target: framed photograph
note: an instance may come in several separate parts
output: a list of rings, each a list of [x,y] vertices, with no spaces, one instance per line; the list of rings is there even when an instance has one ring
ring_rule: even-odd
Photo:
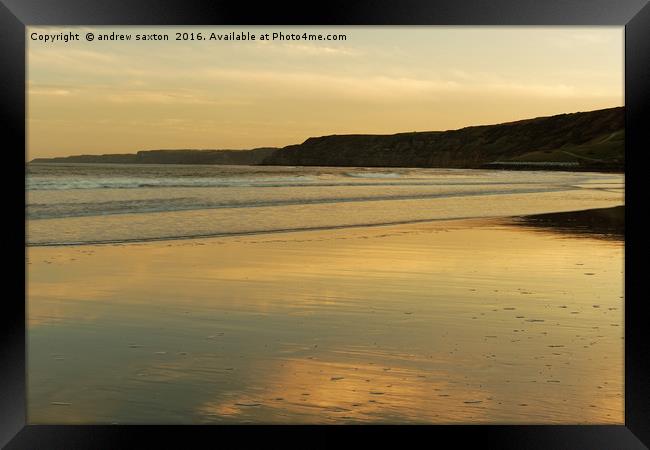
[[[642,265],[630,264],[645,249],[640,228],[641,156],[649,146],[645,116],[650,96],[650,7],[646,1],[480,2],[326,3],[310,13],[273,3],[257,6],[220,2],[145,1],[122,4],[69,0],[53,2],[4,0],[0,6],[4,132],[10,177],[6,183],[10,248],[23,263],[7,281],[19,291],[5,300],[1,435],[5,448],[139,448],[145,445],[187,446],[187,440],[262,437],[267,440],[322,436],[323,443],[354,434],[372,438],[421,436],[495,448],[648,448],[650,398],[644,296],[639,293]]]

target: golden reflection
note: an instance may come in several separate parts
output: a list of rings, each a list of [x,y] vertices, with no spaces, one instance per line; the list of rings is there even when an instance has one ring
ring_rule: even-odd
[[[264,385],[254,393],[246,392],[218,401],[207,402],[198,408],[209,422],[211,416],[245,417],[256,416],[262,422],[283,422],[287,414],[299,423],[357,422],[414,422],[429,423],[440,421],[487,420],[486,410],[478,405],[490,397],[485,392],[478,389],[467,389],[459,394],[448,382],[434,380],[440,374],[405,368],[387,368],[370,364],[354,364],[304,359],[291,359],[284,362],[278,372],[269,373]],[[457,407],[450,405],[448,399],[453,393]],[[256,414],[251,414],[251,410],[256,408],[262,410]]]
[[[504,221],[476,220],[412,225],[139,244],[28,249],[29,399],[31,423],[54,423],[63,413],[70,424],[94,403],[98,409],[86,416],[101,422],[140,423],[173,422],[342,423],[623,423],[623,242],[554,234],[508,225]]]

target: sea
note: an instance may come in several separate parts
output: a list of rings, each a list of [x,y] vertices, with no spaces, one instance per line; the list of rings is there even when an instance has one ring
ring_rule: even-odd
[[[28,164],[26,170],[26,195],[27,245],[65,245],[117,243],[324,229],[413,223],[437,220],[508,216],[615,206],[624,202],[624,178],[622,174],[571,172],[401,168],[183,165],[70,164]]]

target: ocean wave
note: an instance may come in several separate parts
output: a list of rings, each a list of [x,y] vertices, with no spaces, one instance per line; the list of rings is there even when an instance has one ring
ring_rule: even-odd
[[[315,178],[304,176],[292,176],[294,177],[218,178],[210,177],[200,178],[196,177],[174,178],[128,178],[124,177],[108,178],[101,177],[90,179],[52,177],[48,178],[42,177],[27,177],[26,190],[61,190],[84,189],[126,189],[149,188],[182,187],[225,187],[238,186],[242,187],[263,186],[287,186],[306,184]]]
[[[551,192],[567,190],[561,187],[555,188],[544,187],[537,189],[514,189],[489,191],[485,190],[439,193],[430,193],[403,195],[395,194],[388,195],[328,197],[304,198],[291,198],[271,200],[261,198],[242,201],[235,199],[227,201],[212,200],[190,197],[102,201],[84,202],[30,203],[26,206],[28,219],[34,220],[73,217],[82,217],[121,214],[165,212],[229,208],[279,207],[286,206],[342,203],[415,200],[422,200],[459,197],[484,196],[508,194],[524,194],[540,192]]]
[[[480,219],[490,218],[492,216],[478,216],[467,216],[436,218],[418,219],[395,221],[364,223],[354,223],[337,225],[319,226],[310,226],[268,229],[262,229],[250,231],[216,231],[208,233],[184,234],[165,235],[148,237],[139,237],[120,239],[108,239],[69,241],[27,241],[26,247],[54,247],[88,245],[112,245],[165,241],[169,241],[212,238],[219,237],[260,235],[269,234],[312,231],[318,231],[359,228],[391,226],[453,220]]]
[[[368,178],[373,179],[378,178],[387,179],[402,178],[403,176],[402,174],[394,172],[350,172],[343,175],[355,178]]]
[[[284,187],[321,187],[388,186],[480,186],[503,185],[540,185],[539,181],[496,181],[492,182],[478,181],[470,181],[450,182],[433,180],[405,179],[390,181],[391,177],[386,177],[387,181],[372,181],[372,178],[362,177],[351,177],[355,178],[365,178],[369,180],[355,182],[351,181],[327,180],[320,181],[316,179],[291,180],[287,179],[281,180],[275,179],[271,180],[257,179],[253,180],[205,179],[199,179],[185,180],[181,179],[152,181],[148,180],[95,180],[91,181],[73,180],[50,181],[46,180],[28,180],[25,188],[29,191],[93,189],[121,189],[158,188],[234,188],[257,187],[263,188]]]

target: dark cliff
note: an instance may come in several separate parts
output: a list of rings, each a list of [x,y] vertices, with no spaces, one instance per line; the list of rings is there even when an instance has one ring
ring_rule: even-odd
[[[259,148],[250,150],[153,150],[141,151],[136,154],[136,163],[177,164],[215,164],[238,165],[255,165],[260,163],[274,152],[276,148]]]
[[[275,148],[259,148],[250,150],[197,150],[189,149],[167,150],[152,150],[140,151],[135,154],[79,155],[75,156],[49,158],[38,158],[31,161],[31,163],[119,163],[146,164],[211,164],[234,165],[256,165],[275,151]]]
[[[402,133],[391,135],[334,135],[307,139],[303,144],[288,146],[278,150],[264,160],[263,164],[274,165],[420,167],[474,168],[485,167],[522,168],[535,167],[622,170],[624,161],[624,109],[619,107],[587,112],[582,112],[530,119],[496,125],[476,126],[456,130],[444,131]]]

